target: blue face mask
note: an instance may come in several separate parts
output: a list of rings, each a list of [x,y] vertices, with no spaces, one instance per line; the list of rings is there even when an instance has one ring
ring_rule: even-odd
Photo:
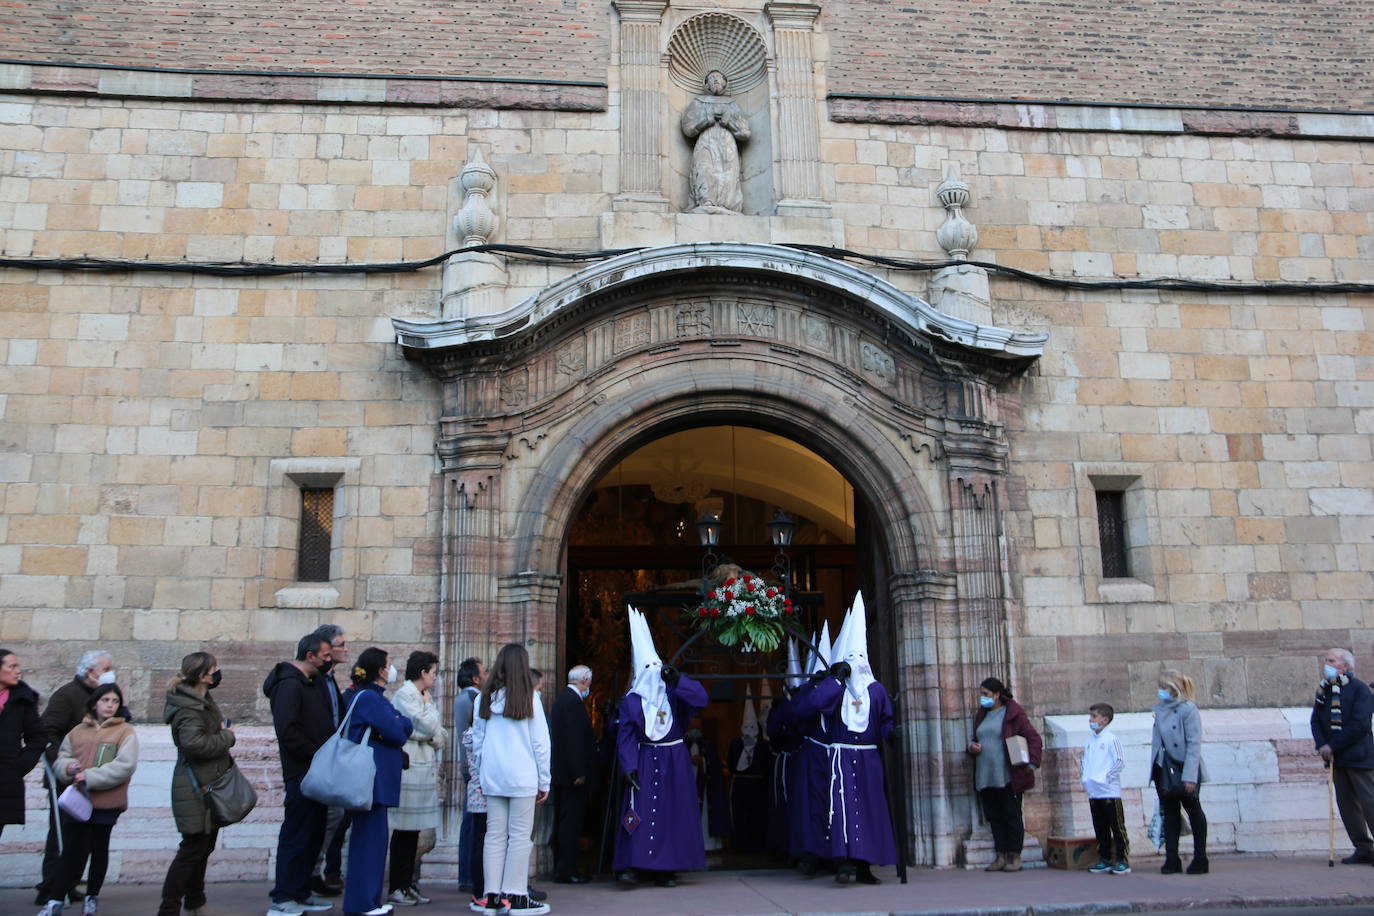
[[[984,696],[979,696],[979,702],[980,706],[985,709],[991,709],[995,703],[995,698]]]
[[[1324,665],[1323,671],[1325,679],[1332,680],[1339,676],[1341,672],[1331,665]]]
[[[581,698],[585,700],[589,695],[590,692],[589,689],[583,689],[579,691]]]
[[[1161,688],[1156,691],[1158,696],[1161,701],[1166,701],[1173,699],[1173,695],[1168,689]]]
[[[1090,720],[1088,724],[1090,729],[1094,734],[1098,733],[1103,729],[1103,724]]]

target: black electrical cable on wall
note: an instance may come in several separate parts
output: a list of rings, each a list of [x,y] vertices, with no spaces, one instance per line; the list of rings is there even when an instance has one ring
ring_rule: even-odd
[[[93,258],[42,258],[0,257],[0,268],[108,272],[164,272],[215,276],[264,277],[304,274],[374,274],[414,272],[438,265],[455,255],[466,253],[494,253],[535,260],[574,262],[602,260],[645,249],[641,247],[576,251],[561,251],[519,245],[485,244],[454,249],[421,261],[329,264],[282,264],[246,262],[146,261]],[[1179,278],[1084,280],[1044,275],[990,262],[957,260],[924,261],[869,254],[842,248],[801,244],[786,244],[780,246],[837,260],[857,260],[896,270],[913,271],[933,271],[954,266],[967,265],[1049,287],[1082,290],[1153,290],[1245,294],[1374,294],[1374,284],[1346,282],[1230,281],[1210,281]]]

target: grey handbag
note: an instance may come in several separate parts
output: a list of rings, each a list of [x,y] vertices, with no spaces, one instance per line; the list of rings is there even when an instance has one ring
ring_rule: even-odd
[[[369,743],[372,730],[370,726],[365,730],[361,743],[355,743],[347,739],[347,732],[352,712],[360,698],[355,698],[338,729],[316,752],[301,785],[301,794],[321,804],[341,807],[350,812],[368,811],[372,808],[376,775],[376,763]]]
[[[235,764],[231,762],[230,769],[209,783],[201,785],[188,761],[186,765],[194,789],[202,798],[210,814],[212,824],[216,827],[224,827],[243,821],[256,805],[258,796],[252,785]]]

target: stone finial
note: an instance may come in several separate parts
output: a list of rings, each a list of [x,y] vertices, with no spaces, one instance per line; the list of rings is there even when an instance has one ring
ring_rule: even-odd
[[[485,163],[479,148],[474,145],[470,160],[460,172],[459,181],[464,193],[463,203],[455,219],[455,228],[463,246],[488,244],[498,224],[498,219],[488,203],[488,195],[495,188],[497,176],[493,169]]]
[[[946,250],[951,260],[965,260],[979,238],[976,227],[964,217],[962,210],[970,200],[969,186],[961,180],[957,163],[947,163],[944,180],[936,188],[937,199],[947,211],[946,221],[936,230],[936,241]]]

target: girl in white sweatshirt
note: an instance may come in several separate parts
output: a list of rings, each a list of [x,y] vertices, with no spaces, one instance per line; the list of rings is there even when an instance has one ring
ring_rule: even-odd
[[[510,643],[501,650],[486,677],[473,719],[473,750],[488,808],[483,860],[487,916],[496,916],[506,911],[501,898],[508,900],[511,916],[538,916],[551,910],[548,905],[530,900],[528,893],[528,875],[534,807],[547,799],[550,785],[550,752],[548,726],[524,647]]]

